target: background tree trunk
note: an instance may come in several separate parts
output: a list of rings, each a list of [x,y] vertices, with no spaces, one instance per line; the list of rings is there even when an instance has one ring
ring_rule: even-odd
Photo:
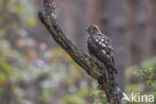
[[[126,12],[125,10],[126,15],[126,19],[127,23],[126,28],[126,35],[127,45],[127,49],[128,53],[127,53],[129,60],[128,66],[129,65],[138,64],[147,57],[148,51],[147,53],[148,48],[148,44],[145,44],[149,42],[149,39],[150,37],[146,35],[146,17],[145,12],[146,14],[146,9],[145,0],[126,0]],[[135,38],[138,37],[140,38]]]
[[[147,3],[148,1],[147,5],[148,3],[148,13],[147,11],[148,20],[147,27],[148,25],[147,30],[147,34],[148,32],[147,36],[149,37],[148,46],[149,47],[148,50],[150,50],[149,54],[150,56],[154,56],[156,53],[156,1],[154,0],[148,0]]]
[[[123,88],[124,84],[123,80],[122,80],[124,76],[124,71],[126,62],[124,56],[125,58],[125,52],[124,47],[125,49],[124,40],[125,36],[124,35],[125,31],[124,26],[125,25],[124,18],[124,12],[123,4],[123,0],[115,1],[117,0],[100,0],[97,4],[97,12],[96,12],[98,16],[98,22],[101,27],[101,28],[103,32],[104,33],[112,39],[113,46],[115,50],[114,54],[117,68],[118,68],[119,72],[118,81],[121,87]]]

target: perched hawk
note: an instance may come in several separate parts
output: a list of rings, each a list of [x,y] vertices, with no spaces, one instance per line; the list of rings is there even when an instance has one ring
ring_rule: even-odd
[[[114,51],[112,46],[111,41],[106,35],[102,33],[98,27],[99,26],[93,25],[91,25],[87,30],[89,34],[87,42],[89,53],[94,57],[102,62],[106,66],[109,76],[108,74],[109,84],[112,90],[115,89],[116,89],[120,96],[122,100],[126,100],[129,101],[129,99],[127,95],[125,94],[127,93],[122,92],[118,86],[116,86],[115,76],[114,75],[114,71],[117,75],[118,70],[117,72],[117,69],[115,68],[113,56],[113,51]]]
[[[87,29],[89,37],[88,35],[88,39],[87,42],[89,53],[94,57],[95,57],[103,63],[104,63],[104,64],[109,71],[115,71],[113,72],[117,73],[117,69],[114,67],[114,63],[113,52],[114,51],[112,45],[111,41],[106,35],[102,33],[98,27],[99,26],[94,25],[90,25],[92,26],[88,26],[90,27]]]

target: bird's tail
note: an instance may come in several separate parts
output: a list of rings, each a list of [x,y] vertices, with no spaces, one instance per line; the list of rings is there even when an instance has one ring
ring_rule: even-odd
[[[116,81],[116,79],[115,79],[115,73],[108,71],[108,76],[107,76],[109,81],[108,82],[109,82],[109,86],[110,86],[112,92],[115,89],[117,90],[115,92],[117,92],[119,94],[119,98],[121,100],[121,103],[122,101],[128,101],[129,103],[130,99],[128,98],[127,94],[120,89]],[[113,93],[113,92],[112,93]]]

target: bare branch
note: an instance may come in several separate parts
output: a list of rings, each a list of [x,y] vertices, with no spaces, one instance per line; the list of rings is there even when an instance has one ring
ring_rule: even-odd
[[[53,5],[47,5],[47,3],[45,3],[45,1],[49,2],[51,0],[45,0],[44,2],[44,4],[46,4],[41,12],[39,12],[39,18],[43,24],[47,27],[48,31],[52,34],[51,35],[56,42],[70,55],[74,61],[87,71],[89,75],[91,75],[93,78],[98,79],[100,75],[100,73],[98,71],[101,66],[102,68],[101,63],[95,61],[94,59],[84,52],[82,50],[78,49],[77,48],[67,37],[63,32],[59,26],[57,22],[55,17],[55,13]]]
[[[55,13],[54,0],[44,0],[44,5],[43,10],[39,12],[38,16],[40,20],[46,27],[55,41],[68,53],[75,62],[79,65],[92,77],[98,81],[101,76],[100,70],[106,70],[105,66],[100,62],[95,61],[94,59],[83,51],[77,48],[67,37],[59,26],[56,19]],[[103,89],[105,92],[108,99],[108,101],[112,101],[114,102],[119,98],[115,97],[114,99],[114,95],[112,95],[108,92],[110,92],[109,84],[108,86],[107,79],[103,77],[102,82]],[[112,103],[115,104],[120,104],[118,103]],[[105,75],[103,76],[106,76],[106,73],[104,73]]]

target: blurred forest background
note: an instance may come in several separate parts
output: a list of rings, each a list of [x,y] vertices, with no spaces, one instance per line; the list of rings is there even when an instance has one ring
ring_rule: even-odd
[[[93,93],[96,91],[97,83],[90,77],[76,64],[71,59],[53,40],[46,29],[37,18],[37,13],[41,8],[42,0],[0,0],[0,104],[92,104],[98,102],[99,98]],[[56,8],[57,18],[61,27],[68,36],[78,47],[87,51],[86,44],[87,33],[85,31],[90,24],[95,24],[99,25],[103,32],[112,38],[115,51],[115,61],[119,71],[118,80],[120,87],[129,94],[132,92],[139,92],[142,94],[154,94],[156,97],[156,81],[155,83],[156,75],[156,0],[56,0]]]

